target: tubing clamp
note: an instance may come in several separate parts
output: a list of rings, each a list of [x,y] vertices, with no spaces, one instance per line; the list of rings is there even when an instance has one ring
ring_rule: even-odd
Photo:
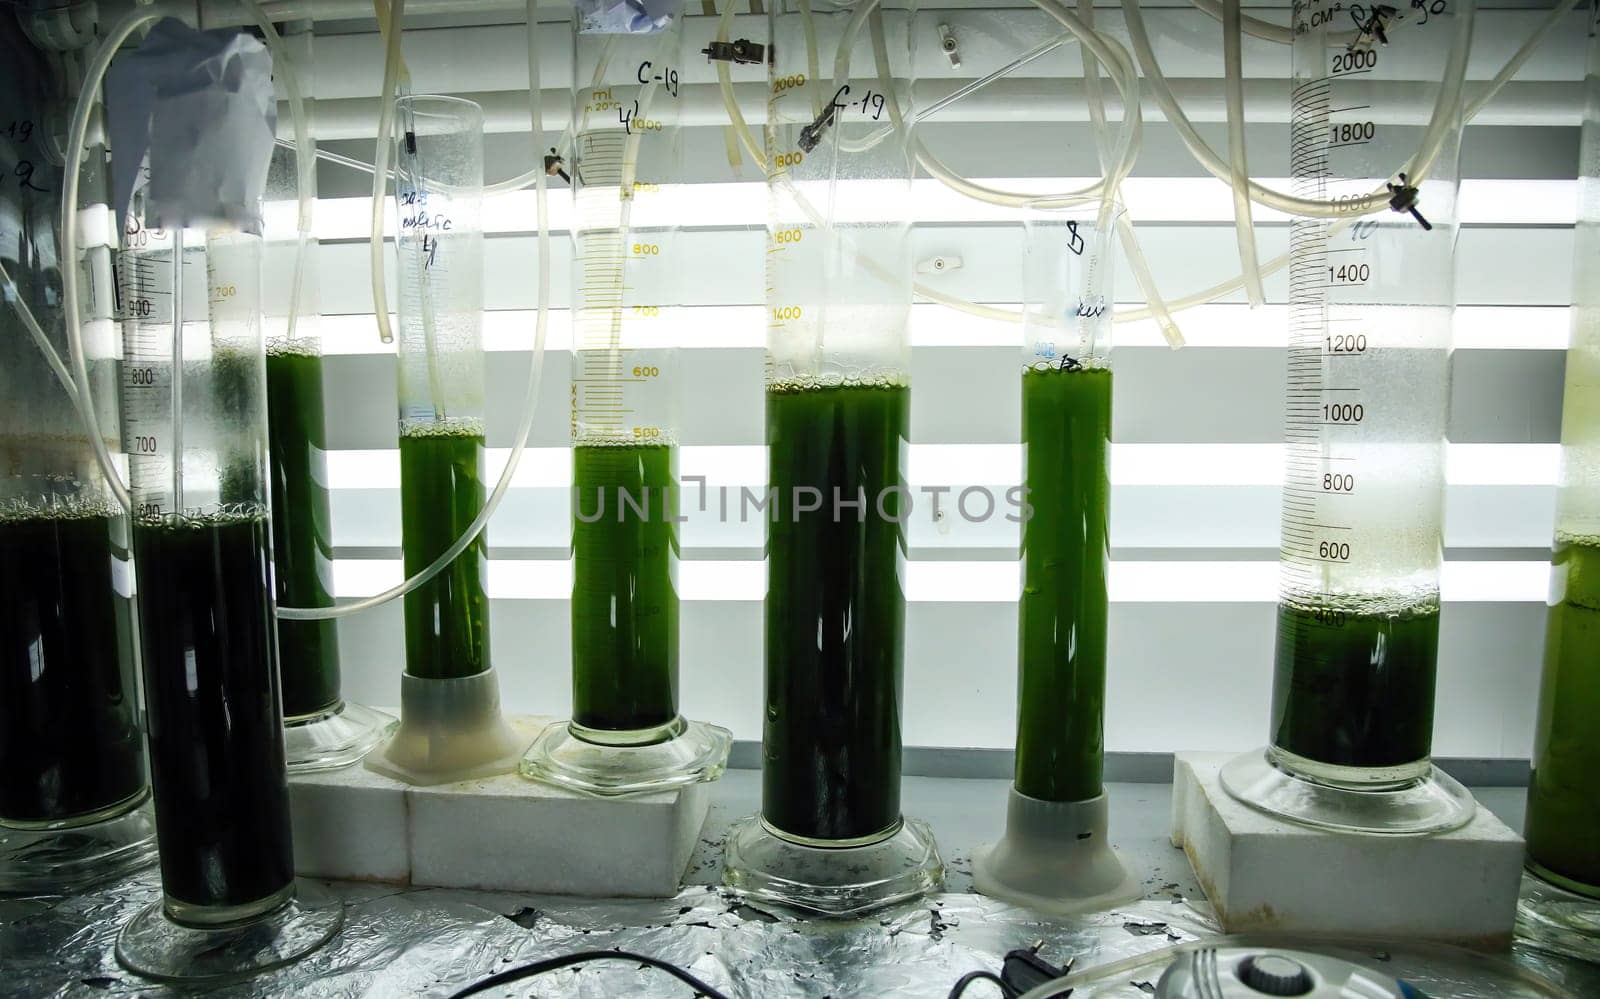
[[[1391,195],[1389,206],[1392,211],[1411,215],[1425,231],[1431,231],[1433,227],[1420,212],[1417,206],[1419,199],[1419,189],[1408,184],[1406,173],[1400,173],[1398,184],[1385,184]]]
[[[765,62],[767,47],[746,39],[739,39],[732,42],[712,41],[701,52],[706,55],[709,61],[729,62],[741,65],[751,65]]]

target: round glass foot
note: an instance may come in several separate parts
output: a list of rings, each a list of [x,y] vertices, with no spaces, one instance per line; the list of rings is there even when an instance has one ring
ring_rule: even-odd
[[[756,815],[737,822],[730,830],[724,856],[724,885],[739,894],[833,917],[852,916],[938,890],[943,885],[945,870],[929,825],[917,819],[904,819],[890,835],[873,843],[845,846],[809,845],[781,836]]]
[[[39,894],[77,891],[96,883],[129,874],[152,863],[157,857],[153,808],[147,792],[138,804],[119,815],[92,824],[70,828],[26,830],[0,826],[0,891]]]
[[[205,927],[178,924],[169,917],[162,901],[152,903],[129,920],[118,935],[115,951],[118,963],[131,972],[153,980],[188,985],[210,985],[238,981],[295,962],[327,943],[340,929],[344,920],[344,904],[322,889],[308,882],[299,882],[295,895],[268,913],[243,923]]]
[[[1355,833],[1398,835],[1423,835],[1447,832],[1467,824],[1476,812],[1477,802],[1462,785],[1434,766],[1422,777],[1394,784],[1367,788],[1337,787],[1306,779],[1274,764],[1265,750],[1255,750],[1230,760],[1221,770],[1221,784],[1234,798],[1268,815],[1314,828]]]
[[[304,773],[342,768],[358,762],[393,732],[398,723],[391,715],[345,700],[329,713],[286,720],[284,729],[287,764],[290,773]]]
[[[581,730],[570,721],[548,725],[521,759],[519,769],[523,776],[565,788],[603,796],[615,796],[650,792],[717,780],[725,771],[732,735],[726,728],[680,719],[666,730],[667,739],[635,745],[596,742],[578,735]]]
[[[1571,891],[1547,879],[1537,865],[1530,864],[1521,884],[1515,933],[1517,938],[1534,946],[1591,962],[1600,962],[1600,899]]]

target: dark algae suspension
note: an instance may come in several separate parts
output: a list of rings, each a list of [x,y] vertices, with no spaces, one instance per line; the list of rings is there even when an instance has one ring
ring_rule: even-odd
[[[486,502],[486,491],[482,476],[484,440],[481,424],[475,421],[414,425],[403,429],[400,439],[403,562],[407,578],[422,571],[462,535]],[[488,602],[485,590],[487,539],[485,530],[436,577],[403,597],[406,638],[406,672],[418,678],[440,679],[472,676],[488,671]]]
[[[1022,526],[1023,591],[1020,605],[1019,698],[1015,787],[1022,795],[1050,801],[1083,801],[1102,793],[1104,692],[1106,679],[1108,528],[1112,374],[1108,368],[1027,368],[1023,375],[1023,435],[1027,496],[1033,515]]]
[[[887,382],[849,385],[777,384],[767,387],[767,430],[773,503],[768,526],[769,589],[765,607],[766,676],[762,815],[767,823],[785,834],[812,839],[851,840],[891,832],[900,820],[901,708],[905,600],[900,577],[904,555],[901,469],[909,427],[910,391],[905,385]],[[845,504],[866,496],[865,508],[843,507],[835,518],[834,491]]]
[[[183,920],[183,907],[240,908],[243,915],[273,907],[292,893],[293,865],[278,680],[273,661],[274,637],[267,515],[262,511],[137,523],[134,532],[151,759],[163,885],[173,917]]]
[[[1600,539],[1588,538],[1577,541],[1558,538],[1553,564],[1557,586],[1548,612],[1541,689],[1525,827],[1529,860],[1536,872],[1562,887],[1600,898],[1600,744]]]
[[[331,520],[324,455],[326,447],[321,357],[312,349],[298,349],[292,344],[272,344],[267,351],[266,371],[273,542],[278,605],[292,607],[332,607],[335,601],[327,588],[332,559]],[[289,720],[318,715],[337,709],[340,702],[340,670],[335,620],[277,622],[284,716]]]
[[[0,820],[23,825],[78,824],[117,814],[146,793],[143,750],[137,719],[136,670],[127,599],[118,595],[114,576],[127,558],[125,522],[101,509],[64,509],[0,516],[0,761]]]
[[[1335,767],[1390,768],[1427,762],[1431,751],[1439,619],[1438,602],[1347,610],[1336,605],[1282,602],[1278,609],[1272,730],[1274,747],[1306,760]]]
[[[670,725],[678,716],[678,637],[679,617],[677,524],[676,448],[669,444],[580,443],[574,448],[575,513],[573,529],[574,581],[572,595],[574,723],[593,730],[638,731]]]

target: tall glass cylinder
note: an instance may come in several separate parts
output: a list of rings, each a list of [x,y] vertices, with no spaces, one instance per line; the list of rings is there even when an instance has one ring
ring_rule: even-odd
[[[676,235],[683,202],[680,72],[685,58],[682,15],[672,11],[647,23],[617,23],[580,13],[574,22],[574,127],[571,153],[574,329],[570,389],[573,455],[572,720],[546,729],[522,763],[525,775],[602,795],[637,792],[714,779],[723,771],[730,735],[723,729],[685,720],[679,712],[679,496],[676,397],[682,254]]]
[[[484,355],[483,351],[482,110],[471,102],[445,97],[415,97],[397,101],[396,165],[399,230],[396,239],[399,296],[398,380],[404,568],[408,577],[422,570],[449,547],[479,513],[485,501]],[[425,678],[467,677],[489,670],[486,531],[437,578],[405,597],[406,673]]]
[[[1579,195],[1574,258],[1571,338],[1567,353],[1563,406],[1561,464],[1542,674],[1526,816],[1527,867],[1537,877],[1524,886],[1519,932],[1545,945],[1593,960],[1600,957],[1600,721],[1600,265],[1600,94],[1600,39],[1590,44],[1578,187]]]
[[[396,101],[394,148],[397,217],[398,383],[403,565],[408,578],[428,568],[465,534],[486,504],[483,332],[483,111],[476,103],[449,96],[416,96]],[[389,743],[367,760],[370,767],[414,783],[436,783],[513,770],[521,746],[500,715],[498,687],[490,662],[487,531],[483,531],[433,578],[403,596],[406,652],[401,725]]]
[[[11,283],[0,295],[0,891],[60,892],[132,870],[154,860],[155,843],[140,719],[128,522],[98,465],[71,387],[50,363],[68,356],[62,320],[57,230],[63,171],[50,157],[50,137],[63,122],[48,110],[51,75],[13,17],[0,18],[0,113],[6,179],[0,183],[0,261]],[[96,283],[84,316],[88,367],[96,415],[110,451],[119,450],[115,404],[117,365],[110,274],[116,232],[104,193],[103,147],[92,151],[81,209],[87,245],[79,266]],[[22,307],[32,311],[43,345],[24,322]]]
[[[285,963],[326,941],[342,922],[342,909],[305,907],[296,897],[275,629],[269,504],[265,357],[260,318],[260,237],[248,229],[227,226],[162,228],[146,218],[137,193],[119,264],[123,327],[123,439],[127,446],[150,749],[164,898],[126,924],[116,944],[119,961],[139,973],[162,979],[220,979]],[[241,926],[273,928],[256,931],[271,944],[242,946]]]
[[[1223,771],[1224,784],[1244,800],[1275,814],[1315,826],[1397,833],[1433,832],[1466,823],[1476,808],[1469,794],[1431,764],[1449,384],[1460,117],[1459,102],[1440,107],[1438,84],[1420,114],[1379,116],[1362,96],[1391,76],[1441,81],[1471,41],[1473,6],[1457,3],[1443,14],[1413,23],[1386,48],[1370,37],[1352,46],[1330,4],[1315,0],[1296,9],[1290,142],[1296,196],[1348,205],[1351,219],[1299,218],[1291,223],[1290,316],[1285,435],[1286,462],[1271,736],[1268,752],[1242,758]]]
[[[768,283],[767,434],[771,509],[768,530],[762,808],[730,833],[724,878],[737,889],[830,913],[856,911],[931,890],[942,881],[942,866],[926,824],[901,817],[901,723],[905,621],[905,520],[912,510],[904,478],[910,429],[908,324],[911,286],[913,11],[898,3],[870,11],[845,5],[779,3],[770,6],[769,96],[765,148],[768,182]],[[887,65],[875,57],[872,36],[881,29]]]
[[[1103,792],[1104,712],[1107,662],[1111,420],[1112,249],[1118,206],[1104,202],[1075,210],[1036,213],[1025,222],[1024,298],[1027,304],[1022,363],[1022,435],[1026,505],[1021,516],[1022,592],[1019,608],[1018,697],[1015,775],[1002,840],[974,854],[974,884],[984,893],[1059,913],[1108,907],[1140,896],[1140,890],[1108,843],[1107,802]]]
[[[316,199],[315,138],[304,148],[276,147],[266,188],[282,229],[264,246],[268,273],[277,279],[267,285],[266,354],[269,455],[276,595],[279,607],[332,608],[333,539],[329,493],[319,302],[319,243],[312,231]],[[361,759],[394,726],[393,718],[342,698],[337,624],[334,620],[296,621],[277,621],[278,653],[286,729],[286,755],[291,773],[340,767]],[[310,22],[282,27],[284,46],[294,61],[300,91],[308,95],[314,88]],[[309,95],[303,100],[309,118],[315,106]]]

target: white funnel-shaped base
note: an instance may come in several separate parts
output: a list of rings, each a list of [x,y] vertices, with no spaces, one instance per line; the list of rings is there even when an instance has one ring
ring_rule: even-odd
[[[497,679],[492,669],[471,677],[434,679],[402,674],[400,724],[388,741],[366,757],[366,768],[412,785],[433,785],[504,774],[515,770],[527,743],[505,721],[500,710]]]
[[[980,847],[973,856],[973,877],[978,892],[1052,914],[1067,915],[1107,909],[1136,900],[1144,893],[1108,840],[1108,797],[1104,794],[1079,802],[1052,802],[1029,797],[1010,788],[1005,835],[996,845]]]

